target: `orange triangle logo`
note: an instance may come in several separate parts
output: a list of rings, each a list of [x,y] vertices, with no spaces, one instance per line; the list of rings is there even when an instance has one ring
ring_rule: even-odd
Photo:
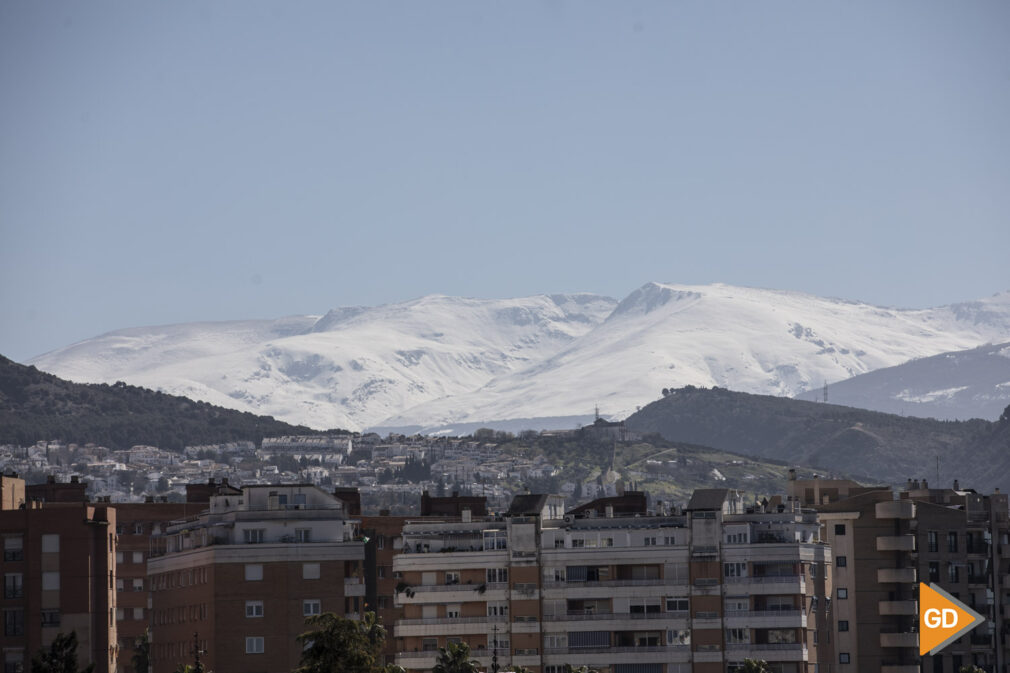
[[[919,642],[920,656],[936,653],[983,622],[985,618],[938,587],[920,583],[919,603],[920,607],[919,621],[920,631]]]

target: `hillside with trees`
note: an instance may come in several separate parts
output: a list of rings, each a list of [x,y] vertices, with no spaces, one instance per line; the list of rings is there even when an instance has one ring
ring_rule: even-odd
[[[30,445],[41,440],[59,440],[81,444],[94,443],[116,449],[128,448],[133,445],[148,444],[179,452],[187,445],[200,445],[243,440],[260,442],[264,436],[319,434],[308,427],[286,424],[268,416],[258,416],[118,382],[114,384],[80,384],[67,381],[29,366],[22,365],[0,356],[0,444]]]
[[[764,459],[821,466],[870,481],[902,483],[909,478],[936,479],[938,457],[940,484],[949,486],[954,478],[977,489],[1010,488],[1010,413],[1005,411],[1000,420],[945,421],[901,416],[824,403],[735,392],[720,388],[704,389],[690,386],[666,391],[664,397],[648,405],[627,419],[628,426],[636,431],[660,433],[667,440],[701,444]]]

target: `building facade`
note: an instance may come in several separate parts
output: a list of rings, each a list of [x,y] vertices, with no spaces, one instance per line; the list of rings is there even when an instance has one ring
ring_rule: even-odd
[[[0,645],[5,673],[19,673],[30,670],[31,658],[42,648],[48,647],[58,633],[76,632],[78,661],[83,666],[94,663],[96,673],[111,673],[115,670],[117,634],[115,615],[115,509],[101,505],[73,504],[44,505],[29,501],[19,508],[0,511],[0,534],[4,547],[3,564],[4,587],[0,602],[3,613],[3,630],[0,634]]]
[[[507,513],[497,517],[464,516],[441,522],[410,520],[403,527],[403,550],[392,563],[399,582],[396,600],[404,616],[396,625],[397,663],[409,670],[431,670],[439,648],[453,641],[467,642],[483,667],[521,666],[546,673],[562,673],[566,664],[615,673],[703,673],[733,670],[747,658],[767,659],[776,673],[810,673],[831,660],[827,595],[831,595],[831,550],[819,540],[816,515],[808,509],[746,507],[734,490],[698,490],[685,511],[614,513],[613,506],[582,508],[580,513],[566,515],[559,496],[518,496]]]
[[[1007,608],[1010,604],[1010,569],[1007,496],[1003,493],[984,496],[969,490],[930,488],[926,481],[909,481],[905,489],[896,491],[889,487],[864,487],[846,480],[791,480],[790,493],[805,506],[816,507],[823,527],[822,537],[830,543],[835,555],[833,634],[837,656],[831,671],[844,673],[957,673],[961,667],[974,665],[991,672],[1007,673]],[[988,621],[934,656],[918,656],[918,582],[936,584],[983,615]]]
[[[152,555],[147,565],[151,596],[151,657],[153,673],[170,673],[181,663],[192,663],[197,649],[205,666],[217,673],[242,673],[288,671],[297,666],[302,650],[295,637],[305,631],[305,617],[328,611],[357,618],[365,591],[363,576],[364,545],[359,539],[359,520],[349,518],[344,501],[312,485],[244,486],[240,495],[212,495],[207,511],[186,520],[174,522],[153,537]]]

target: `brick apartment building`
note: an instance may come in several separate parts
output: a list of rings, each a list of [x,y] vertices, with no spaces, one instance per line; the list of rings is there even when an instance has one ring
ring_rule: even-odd
[[[846,673],[957,673],[961,666],[977,665],[987,671],[1004,673],[1008,670],[1008,607],[1010,603],[1010,556],[1008,552],[1008,504],[1006,494],[981,495],[969,490],[930,488],[926,481],[909,481],[905,489],[897,492],[889,487],[865,487],[846,480],[791,480],[789,493],[805,506],[817,508],[825,537],[835,553],[833,628],[836,656],[834,667],[821,669]],[[988,621],[935,656],[918,657],[918,582],[935,583],[982,614]]]
[[[152,601],[151,626],[152,633],[151,656],[153,673],[170,673],[181,663],[193,662],[195,633],[207,668],[218,673],[247,673],[255,671],[289,671],[297,665],[302,651],[295,637],[304,631],[304,617],[328,611],[357,617],[365,594],[362,567],[365,546],[359,539],[359,520],[349,518],[345,501],[312,485],[244,486],[240,495],[227,494],[210,496],[209,510],[187,520],[175,522],[151,539],[154,545],[147,569]]]
[[[111,507],[81,503],[47,504],[24,500],[24,480],[6,475],[0,478],[3,508],[0,512],[0,529],[4,550],[3,562],[4,590],[1,598],[4,625],[0,640],[5,673],[19,673],[29,670],[31,658],[40,649],[47,646],[58,633],[76,631],[78,642],[78,660],[81,665],[94,664],[96,673],[110,673],[115,670],[117,633],[115,615],[115,510]]]
[[[522,666],[545,673],[560,673],[567,664],[618,673],[711,673],[733,670],[746,658],[768,659],[776,673],[811,673],[832,660],[827,598],[831,593],[831,548],[819,541],[816,514],[793,505],[747,508],[734,490],[698,490],[683,512],[646,512],[643,498],[608,499],[565,515],[561,497],[542,495],[518,496],[503,516],[476,516],[469,512],[442,522],[418,519],[404,523],[402,551],[392,562],[401,583],[395,599],[405,613],[396,625],[397,663],[409,670],[431,670],[439,648],[454,640],[468,643],[482,667]]]

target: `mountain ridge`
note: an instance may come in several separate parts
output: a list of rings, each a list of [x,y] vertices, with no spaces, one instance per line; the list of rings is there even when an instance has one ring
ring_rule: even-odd
[[[523,418],[585,416],[598,404],[609,417],[624,417],[652,400],[661,388],[687,385],[730,387],[748,392],[793,395],[842,379],[913,359],[977,346],[1010,334],[1010,293],[931,309],[897,309],[797,292],[715,284],[702,286],[649,282],[619,301],[590,293],[553,294],[500,300],[433,295],[376,307],[343,307],[315,316],[290,316],[281,320],[187,324],[119,330],[32,358],[33,365],[71,379],[94,382],[122,380],[238,409],[269,415],[315,427],[429,427]]]

